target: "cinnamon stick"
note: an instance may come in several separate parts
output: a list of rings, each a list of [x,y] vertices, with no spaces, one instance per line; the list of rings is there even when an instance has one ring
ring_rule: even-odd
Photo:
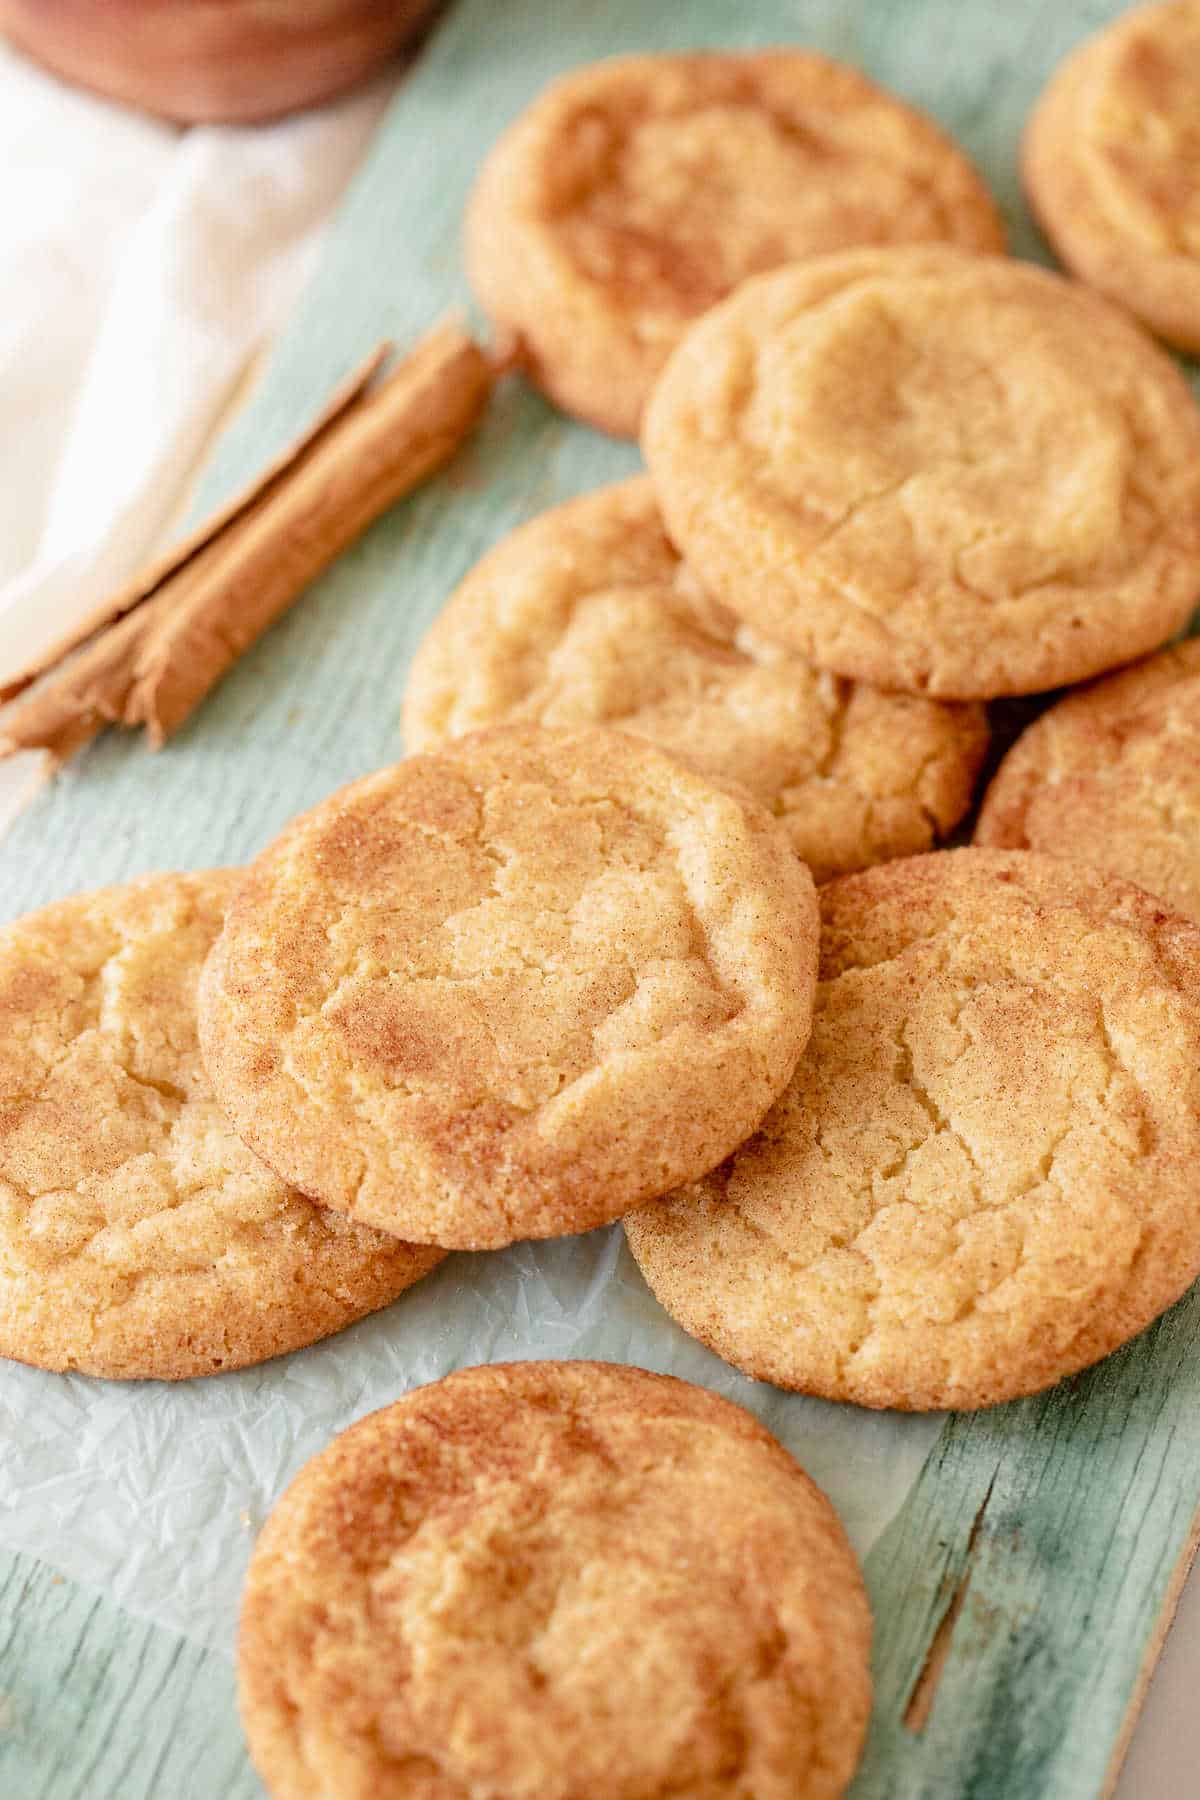
[[[99,631],[143,603],[293,466],[330,424],[336,421],[373,381],[393,347],[385,342],[378,346],[336,389],[312,424],[221,509],[139,573],[130,583],[107,597],[25,665],[0,682],[0,703],[10,700]]]
[[[151,746],[160,747],[235,662],[302,592],[380,513],[448,460],[479,420],[497,372],[483,350],[454,322],[440,325],[379,384],[367,387],[381,360],[379,352],[336,393],[314,426],[246,491],[179,548],[95,611],[88,624],[96,634],[84,650],[62,663],[0,720],[0,755],[40,746],[62,761],[109,723],[144,726]],[[80,642],[79,632],[62,641],[69,651]]]

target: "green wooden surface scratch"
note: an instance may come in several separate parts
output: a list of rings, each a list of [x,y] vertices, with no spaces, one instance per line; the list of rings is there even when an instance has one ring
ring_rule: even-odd
[[[854,1800],[943,1796],[973,1800],[1042,1795],[1085,1800],[1100,1793],[1176,1565],[1189,1540],[1200,1487],[1200,1298],[1191,1295],[1134,1343],[1096,1368],[1035,1399],[949,1420],[907,1503],[866,1560],[876,1619],[877,1704],[871,1742]],[[923,1731],[909,1731],[903,1719],[939,1622],[955,1592],[964,1592],[947,1657]]]
[[[903,1509],[867,1559],[878,1623],[876,1721],[855,1797],[1088,1800],[1100,1792],[1172,1575],[1188,1541],[1197,1494],[1200,1302],[1190,1298],[1134,1346],[1047,1397],[948,1423]],[[1007,210],[1016,251],[1037,253],[1019,198],[1014,161],[1019,129],[1032,99],[1065,49],[1120,6],[1016,0],[1001,8],[952,0],[759,0],[692,0],[653,9],[640,0],[460,0],[405,85],[341,216],[315,280],[251,403],[220,444],[196,504],[202,511],[229,492],[308,419],[337,377],[383,334],[409,340],[464,293],[457,256],[460,207],[483,148],[553,71],[598,54],[636,47],[801,41],[855,61],[944,120],[981,164]],[[391,513],[240,666],[170,748],[155,760],[126,739],[106,738],[27,812],[0,847],[0,916],[151,867],[196,866],[248,857],[294,812],[401,750],[396,723],[405,663],[459,574],[513,524],[564,496],[629,470],[636,452],[571,425],[514,383],[504,391],[478,441],[452,470]],[[228,1660],[185,1644],[23,1556],[0,1556],[0,1796],[23,1800],[236,1800],[261,1793],[240,1749]],[[904,1722],[933,1641],[957,1597],[946,1657],[919,1732]]]

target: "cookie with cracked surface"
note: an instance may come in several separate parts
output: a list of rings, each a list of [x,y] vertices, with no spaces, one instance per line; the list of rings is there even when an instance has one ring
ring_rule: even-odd
[[[974,835],[977,844],[1038,850],[1090,864],[1142,886],[1179,911],[1200,921],[1200,641],[1193,638],[1065,697],[1027,728],[1006,756],[988,788]]]
[[[849,67],[805,51],[777,49],[756,53],[712,52],[627,56],[583,67],[552,83],[508,129],[486,160],[467,209],[465,245],[469,278],[488,315],[520,338],[533,378],[566,410],[618,435],[635,436],[646,396],[686,326],[752,274],[855,244],[946,241],[989,252],[1004,250],[1003,226],[992,198],[964,154],[931,120]]]
[[[1057,70],[1030,117],[1022,144],[1022,174],[1029,203],[1057,254],[1074,273],[1141,318],[1150,329],[1181,349],[1200,354],[1200,33],[1199,0],[1168,0],[1167,4],[1136,7],[1078,48]]]
[[[514,727],[474,735],[356,782],[291,824],[254,864],[233,901],[201,986],[201,1035],[207,1066],[239,1132],[282,1176],[364,1223],[449,1247],[480,1248],[589,1229],[713,1166],[757,1124],[790,1075],[809,1032],[818,928],[813,883],[777,826],[749,797],[717,786],[643,741],[600,730],[569,733]]]
[[[309,1344],[392,1300],[441,1260],[436,1253],[351,1224],[286,1187],[236,1137],[221,1112],[200,1060],[195,1013],[196,981],[237,880],[232,870],[155,877],[57,902],[0,930],[0,1354],[43,1367],[109,1377],[175,1379],[242,1367]]]
[[[507,537],[468,575],[422,642],[411,670],[403,715],[407,747],[422,751],[489,724],[520,721],[554,727],[607,726],[648,738],[714,776],[739,780],[777,817],[816,880],[931,848],[966,812],[989,739],[984,709],[883,692],[841,679],[757,637],[703,592],[666,537],[650,481],[638,476],[559,506]]]
[[[252,1756],[274,1800],[372,1800],[380,1794],[439,1800],[486,1794],[490,1800],[653,1800],[673,1794],[727,1800],[837,1800],[854,1774],[870,1708],[870,1613],[858,1567],[832,1507],[789,1454],[747,1411],[696,1386],[624,1365],[530,1362],[457,1372],[358,1422],[303,1469],[273,1511],[256,1545],[245,1588],[239,1646],[239,1702]]]
[[[1128,883],[1049,856],[969,848],[892,863],[830,883],[822,892],[822,962],[812,1040],[795,1078],[756,1136],[708,1178],[625,1221],[631,1249],[658,1299],[688,1331],[747,1373],[778,1385],[866,1406],[912,1409],[981,1407],[1043,1389],[1117,1349],[1180,1297],[1200,1271],[1194,1173],[1200,1158],[1200,929]]]
[[[694,326],[672,359],[648,407],[643,444],[669,532],[715,596],[757,629],[840,674],[891,688],[961,699],[1024,693],[1081,680],[1156,648],[1183,624],[1200,594],[1200,411],[1180,370],[1128,318],[1094,293],[1031,266],[942,248],[849,252],[754,279]]]

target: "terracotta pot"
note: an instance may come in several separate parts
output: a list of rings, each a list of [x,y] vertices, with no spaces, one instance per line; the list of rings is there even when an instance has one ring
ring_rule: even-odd
[[[0,0],[0,27],[20,48],[65,79],[178,122],[262,120],[317,103],[352,86],[388,59],[432,11],[437,0]]]

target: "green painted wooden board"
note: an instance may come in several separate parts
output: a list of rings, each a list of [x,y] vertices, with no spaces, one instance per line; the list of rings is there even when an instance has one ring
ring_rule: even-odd
[[[877,1617],[877,1709],[856,1797],[1089,1800],[1106,1789],[1193,1541],[1200,1459],[1200,1300],[1193,1295],[1121,1355],[1045,1397],[946,1423],[913,1491],[867,1560]],[[311,415],[336,378],[381,334],[410,338],[463,292],[456,245],[461,204],[479,156],[501,126],[557,67],[633,46],[804,42],[856,61],[945,120],[985,168],[1008,212],[1017,251],[1038,253],[1016,189],[1017,130],[1047,72],[1072,43],[1121,8],[1110,3],[961,0],[760,0],[684,0],[660,9],[625,0],[458,0],[404,86],[345,208],[314,283],[251,403],[224,438],[202,487],[199,509],[226,495]],[[478,442],[446,477],[392,512],[242,665],[169,750],[153,761],[127,741],[105,740],[20,820],[0,847],[0,914],[151,867],[233,861],[251,854],[288,816],[341,782],[400,753],[396,716],[406,658],[458,575],[510,525],[562,497],[632,468],[636,453],[571,425],[514,385],[496,405]],[[26,1556],[0,1556],[0,1795],[29,1800],[238,1800],[261,1792],[240,1748],[229,1661],[137,1620]]]

